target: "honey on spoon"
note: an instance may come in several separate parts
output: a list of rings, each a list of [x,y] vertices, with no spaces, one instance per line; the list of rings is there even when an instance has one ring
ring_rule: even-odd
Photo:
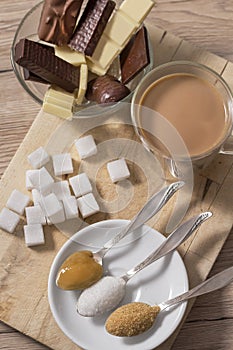
[[[184,181],[178,181],[163,188],[158,192],[153,195],[135,217],[130,222],[126,227],[123,227],[118,234],[106,243],[104,245],[98,252],[84,251],[78,251],[71,255],[63,262],[58,271],[56,281],[56,285],[63,290],[82,290],[87,288],[102,278],[103,272],[103,259],[105,255],[109,250],[129,233],[138,228],[146,222],[153,216],[160,211],[172,196],[184,185]]]

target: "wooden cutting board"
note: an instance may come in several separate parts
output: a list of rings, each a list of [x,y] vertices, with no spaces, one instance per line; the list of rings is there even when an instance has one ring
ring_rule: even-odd
[[[51,264],[56,254],[72,232],[62,228],[62,232],[53,226],[45,227],[46,246],[31,248],[25,247],[22,228],[26,221],[23,217],[14,235],[0,231],[1,238],[0,251],[0,319],[4,322],[53,349],[60,350],[71,350],[79,348],[60,331],[51,314],[47,297],[47,280]],[[134,164],[134,156],[129,163],[131,174],[130,181],[121,186],[115,187],[109,182],[106,170],[100,159],[97,167],[88,163],[81,164],[74,151],[71,140],[76,138],[91,127],[88,121],[75,123],[75,130],[66,122],[53,116],[40,112],[36,117],[32,126],[5,173],[0,183],[0,209],[4,206],[11,192],[15,188],[25,193],[25,172],[29,167],[26,156],[41,145],[59,151],[70,151],[74,159],[75,171],[85,170],[90,173],[91,180],[96,182],[96,187],[103,205],[113,205],[110,214],[103,212],[86,220],[86,224],[109,218],[122,218],[131,219],[145,202],[149,194],[160,187],[161,181],[156,171],[145,162],[141,168],[139,164]],[[200,174],[195,174],[194,189],[190,208],[186,217],[210,209],[214,214],[212,219],[205,223],[179,250],[184,260],[188,273],[191,287],[206,278],[232,227],[232,221],[233,203],[232,199],[233,189],[233,157],[219,155],[209,167]],[[233,64],[224,59],[195,47],[184,41],[166,32],[148,24],[150,34],[154,49],[155,66],[168,61],[184,59],[202,63],[210,67],[223,76],[233,90]],[[96,127],[91,131],[99,146],[112,139],[124,139],[134,141],[124,156],[132,157],[138,151],[135,147],[137,140],[131,126],[122,124],[120,115],[116,113],[104,119],[104,125],[100,126],[95,119]],[[173,213],[176,197],[164,209],[158,220],[151,221],[151,225],[167,235],[167,224]],[[164,343],[158,349],[169,350],[179,329]],[[118,197],[128,201],[126,207],[122,208],[112,204]],[[110,156],[123,156],[118,147]],[[65,139],[64,131],[73,133],[71,138]],[[186,317],[191,307],[193,302],[190,302],[186,313]],[[91,173],[93,167],[99,171]],[[80,220],[79,228],[84,225]],[[127,192],[131,194],[128,198]]]

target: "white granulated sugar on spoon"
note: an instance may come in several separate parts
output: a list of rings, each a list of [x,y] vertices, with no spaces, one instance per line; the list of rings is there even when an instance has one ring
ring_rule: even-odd
[[[112,309],[113,305],[118,305],[124,296],[125,294],[126,283],[122,278],[118,278],[111,276],[107,276],[100,279],[97,283],[85,290],[85,293],[82,293],[78,301],[77,306],[78,312],[82,315],[91,317],[104,312]]]

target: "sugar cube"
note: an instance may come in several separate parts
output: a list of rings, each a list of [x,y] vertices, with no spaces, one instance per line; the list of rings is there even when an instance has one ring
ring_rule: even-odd
[[[40,168],[42,169],[38,169],[33,172],[27,174],[33,186],[37,189],[42,193],[46,194],[48,193],[45,193],[54,181],[54,180],[45,167]]]
[[[129,177],[130,175],[130,173],[128,167],[124,158],[122,158],[108,163],[107,165],[107,169],[111,179],[113,183],[123,180]]]
[[[34,188],[33,184],[32,184],[30,179],[29,176],[30,175],[37,171],[38,170],[27,170],[26,173],[26,177],[25,181],[26,185],[26,189],[30,191]]]
[[[53,167],[55,176],[61,176],[59,175],[69,174],[73,173],[73,168],[71,156],[69,153],[65,153],[63,154],[57,154],[52,156],[53,163]]]
[[[16,227],[20,220],[20,216],[14,212],[4,207],[0,213],[0,228],[10,233],[13,233]]]
[[[64,197],[63,200],[62,200],[65,213],[66,219],[68,220],[74,218],[76,218],[78,215],[78,206],[76,198],[74,196],[70,196],[68,197]]]
[[[88,193],[92,192],[92,186],[88,177],[86,174],[87,173],[82,173],[75,176],[69,178],[69,181],[74,193],[76,197],[79,197]]]
[[[63,181],[54,182],[51,188],[51,192],[55,194],[59,200],[62,200],[64,197],[69,196],[71,195],[70,190],[69,184],[67,180]]]
[[[84,159],[91,156],[96,154],[97,152],[97,148],[94,139],[92,135],[87,135],[87,136],[79,138],[75,143],[75,145],[81,159]]]
[[[38,148],[30,154],[28,156],[28,161],[34,169],[37,169],[41,167],[46,164],[49,160],[50,159],[48,154],[44,148],[42,147],[40,147]]]
[[[97,213],[100,209],[98,204],[93,194],[91,193],[89,193],[77,199],[78,206],[80,211],[83,218],[85,218],[93,214]]]
[[[31,225],[25,225],[24,228],[24,232],[25,242],[28,247],[33,246],[44,244],[45,242],[43,228],[41,224],[33,224]]]
[[[13,190],[8,200],[7,201],[6,206],[7,208],[12,210],[21,215],[22,215],[24,211],[26,206],[29,204],[30,200],[29,196],[26,195],[15,189],[16,190]]]
[[[60,213],[63,208],[61,203],[58,199],[54,193],[52,193],[48,195],[43,197],[39,203],[42,207],[42,210],[44,210],[45,215],[49,217],[49,218],[56,214]]]
[[[61,206],[60,210],[56,213],[52,215],[48,216],[49,224],[56,224],[61,223],[65,221],[65,213],[64,211],[62,202],[59,201]]]
[[[40,191],[36,189],[32,189],[32,198],[34,205],[36,205],[40,203],[43,197],[43,196]]]
[[[46,219],[44,213],[42,209],[39,205],[35,205],[37,206],[28,207],[27,206],[25,210],[26,214],[26,218],[27,222],[28,225],[35,224],[40,224],[45,225],[46,223]]]

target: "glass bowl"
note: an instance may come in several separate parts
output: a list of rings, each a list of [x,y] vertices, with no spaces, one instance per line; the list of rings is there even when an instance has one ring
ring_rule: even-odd
[[[41,1],[26,14],[20,23],[16,31],[11,49],[11,62],[16,76],[18,80],[27,93],[37,102],[42,105],[45,93],[48,89],[48,85],[43,84],[36,82],[25,80],[23,73],[23,68],[15,62],[15,46],[19,40],[25,38],[36,41],[39,41],[37,33],[41,13],[43,5],[43,1]],[[74,116],[81,116],[85,117],[101,115],[114,111],[119,107],[121,102],[130,102],[134,91],[142,79],[153,67],[153,50],[151,45],[150,38],[148,38],[149,44],[149,51],[150,61],[149,65],[142,70],[139,74],[126,85],[131,90],[130,94],[120,101],[116,103],[106,106],[102,106],[92,102],[86,101],[80,105],[74,106]],[[109,74],[113,75],[119,79],[119,71],[118,58],[113,63],[109,70]],[[115,0],[117,7],[123,1]],[[88,108],[93,106],[95,108]]]

